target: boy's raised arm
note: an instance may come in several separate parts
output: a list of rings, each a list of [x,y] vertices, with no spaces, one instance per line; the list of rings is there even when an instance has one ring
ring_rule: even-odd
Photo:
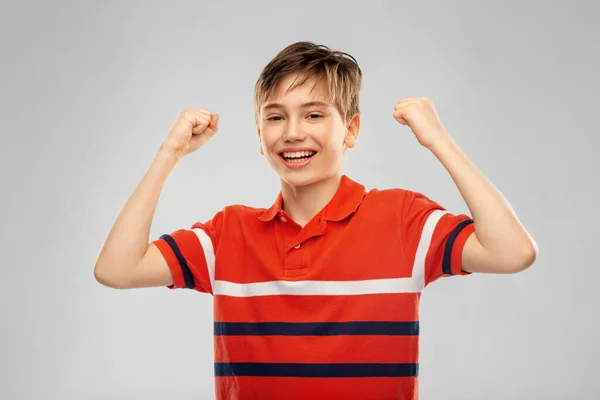
[[[470,272],[495,273],[514,273],[522,271],[532,265],[536,259],[539,251],[537,245],[523,226],[507,201],[500,192],[468,159],[460,150],[442,124],[431,100],[423,97],[402,99],[394,107],[394,118],[402,124],[410,127],[420,144],[431,151],[449,173],[456,185],[473,217],[475,231],[466,242],[462,256],[462,270]]]
[[[183,109],[143,178],[124,206],[113,225],[102,247],[95,263],[94,274],[97,281],[106,286],[119,289],[164,286],[173,285],[173,279],[166,261],[155,245],[151,244],[149,238],[151,226],[157,204],[165,182],[179,160],[186,155],[195,151],[218,131],[218,116],[210,111],[201,109]]]

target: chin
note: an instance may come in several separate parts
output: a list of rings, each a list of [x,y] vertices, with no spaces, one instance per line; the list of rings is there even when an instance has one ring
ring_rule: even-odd
[[[316,174],[308,173],[303,171],[293,172],[284,171],[284,172],[279,174],[281,180],[287,184],[294,187],[302,187],[311,185],[319,180],[315,175]]]
[[[296,187],[304,187],[312,185],[323,181],[328,179],[329,175],[325,173],[319,173],[312,171],[284,171],[279,174],[282,181],[291,186]]]

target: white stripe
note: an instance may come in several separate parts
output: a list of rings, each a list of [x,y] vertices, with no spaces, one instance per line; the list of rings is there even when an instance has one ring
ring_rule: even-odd
[[[425,261],[431,242],[434,231],[441,217],[447,213],[447,211],[441,210],[434,210],[428,217],[422,231],[420,239],[415,256],[412,272],[412,277],[413,277],[415,286],[419,291],[423,291],[425,284],[424,285],[425,279],[424,275],[425,273]]]
[[[344,295],[356,295],[390,293],[419,293],[423,291],[424,287],[425,259],[430,246],[434,230],[441,218],[448,211],[436,210],[429,215],[422,231],[412,270],[412,277],[404,278],[379,279],[355,281],[274,281],[250,283],[243,284],[220,280],[214,281],[214,252],[211,240],[202,229],[194,229],[203,247],[205,254],[214,295],[223,295],[237,297],[269,296],[276,295],[327,295],[331,296]]]
[[[215,256],[213,247],[212,242],[210,238],[202,228],[196,228],[192,230],[198,238],[202,247],[204,253],[207,266],[211,286],[214,291],[214,280],[215,260]]]
[[[244,297],[278,295],[355,295],[389,293],[414,293],[419,292],[419,288],[415,284],[415,280],[411,278],[395,278],[391,279],[382,279],[355,281],[275,281],[242,284],[219,280],[215,281],[213,295],[224,295],[236,297]]]

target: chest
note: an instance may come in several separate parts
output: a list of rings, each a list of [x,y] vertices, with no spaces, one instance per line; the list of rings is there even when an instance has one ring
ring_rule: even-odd
[[[246,230],[242,227],[236,232],[231,232],[223,236],[218,250],[215,278],[231,282],[246,283],[285,280],[352,281],[410,277],[411,269],[407,267],[401,238],[399,232],[399,222],[391,214],[388,218],[370,219],[357,217],[346,221],[317,221],[302,228],[288,224],[276,222],[258,231]]]

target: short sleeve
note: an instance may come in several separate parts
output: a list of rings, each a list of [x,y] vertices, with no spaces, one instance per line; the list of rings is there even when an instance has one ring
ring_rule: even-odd
[[[215,256],[221,229],[222,212],[218,212],[213,218],[206,222],[197,222],[188,229],[180,229],[169,234],[164,234],[158,239],[153,241],[167,262],[173,278],[174,284],[166,287],[170,289],[186,288],[205,293],[213,294],[213,289],[216,261]]]
[[[402,212],[402,233],[407,263],[413,267],[413,277],[421,278],[423,288],[439,278],[457,275],[469,275],[470,273],[462,269],[462,254],[464,246],[467,240],[474,231],[473,219],[469,216],[464,214],[453,214],[421,193],[406,191]]]

